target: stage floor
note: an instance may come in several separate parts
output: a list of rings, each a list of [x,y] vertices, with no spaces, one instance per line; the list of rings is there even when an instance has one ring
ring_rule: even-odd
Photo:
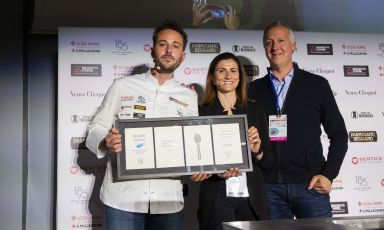
[[[345,217],[323,218],[298,219],[292,220],[280,220],[258,221],[247,221],[231,222],[223,223],[224,230],[357,230],[366,229],[373,230],[384,229],[384,216],[372,216],[368,217]]]

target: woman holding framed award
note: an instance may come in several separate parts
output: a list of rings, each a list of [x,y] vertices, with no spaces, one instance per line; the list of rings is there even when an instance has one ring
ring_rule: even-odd
[[[248,122],[248,138],[252,154],[253,172],[241,173],[239,169],[233,168],[229,169],[221,174],[209,175],[203,172],[192,176],[192,180],[200,182],[198,217],[200,230],[211,229],[223,229],[221,222],[263,220],[269,218],[266,195],[264,189],[264,185],[261,167],[266,167],[272,160],[268,136],[267,117],[263,109],[256,104],[256,102],[248,100],[246,91],[247,79],[239,60],[233,53],[222,53],[215,57],[210,64],[207,75],[205,92],[202,103],[199,109],[199,116],[225,115],[246,114]]]

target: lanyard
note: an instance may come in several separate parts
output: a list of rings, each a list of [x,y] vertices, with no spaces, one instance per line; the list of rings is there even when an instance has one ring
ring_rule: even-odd
[[[270,69],[268,69],[269,77],[269,79],[271,83],[274,93],[276,97],[276,106],[277,116],[280,116],[281,114],[281,109],[278,102],[278,99],[283,90],[284,87],[286,83],[284,80],[284,83],[278,93],[273,83],[273,79]]]

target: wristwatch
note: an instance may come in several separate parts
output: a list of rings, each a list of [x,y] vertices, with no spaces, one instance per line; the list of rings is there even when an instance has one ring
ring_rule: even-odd
[[[258,151],[255,153],[253,154],[256,156],[261,155],[263,152],[262,148],[260,147]]]

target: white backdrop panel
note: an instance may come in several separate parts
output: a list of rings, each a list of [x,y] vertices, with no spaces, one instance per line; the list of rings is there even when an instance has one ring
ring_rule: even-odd
[[[83,146],[87,124],[91,119],[113,79],[144,71],[146,67],[152,65],[150,50],[152,43],[152,29],[102,28],[59,28],[58,114],[57,214],[57,229],[104,229],[103,207],[99,200],[99,191],[105,169],[105,159],[98,159]],[[351,142],[339,176],[334,181],[331,196],[335,216],[384,215],[384,198],[383,141],[381,137],[384,132],[384,110],[382,101],[384,90],[384,35],[372,34],[352,34],[296,32],[298,50],[294,55],[294,59],[300,67],[328,78],[350,134],[363,136],[367,142]],[[233,52],[242,57],[243,64],[256,71],[250,73],[249,80],[264,76],[268,62],[264,55],[261,31],[195,30],[187,30],[189,41],[186,51],[187,57],[175,73],[175,78],[182,83],[190,84],[195,82],[199,93],[204,88],[206,75],[209,63],[219,52]],[[326,157],[329,142],[324,133],[321,137]],[[353,70],[347,74],[362,76],[345,76],[345,69],[349,67]],[[312,51],[326,52],[319,55],[310,55]]]

